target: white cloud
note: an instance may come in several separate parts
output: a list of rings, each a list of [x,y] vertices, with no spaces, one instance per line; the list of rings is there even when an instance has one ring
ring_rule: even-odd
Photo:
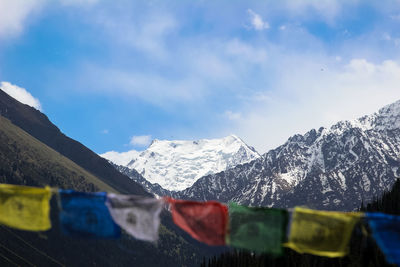
[[[0,37],[12,36],[16,36],[22,32],[28,18],[32,14],[40,9],[43,5],[46,0],[0,0]]]
[[[16,85],[14,85],[8,82],[7,82],[2,81],[0,85],[0,88],[9,95],[14,98],[20,102],[28,105],[37,109],[41,111],[42,110],[41,105],[38,99],[32,96],[27,90]]]
[[[130,139],[130,144],[134,146],[146,146],[150,144],[151,140],[151,135],[144,135],[140,136],[132,136],[131,141]]]
[[[263,153],[270,149],[282,144],[292,135],[298,133],[302,134],[311,129],[323,126],[328,127],[339,120],[354,119],[375,112],[380,108],[395,101],[400,99],[400,64],[392,60],[388,60],[378,63],[374,63],[365,59],[351,59],[347,64],[338,66],[334,59],[332,64],[316,58],[292,58],[293,61],[282,60],[282,68],[287,70],[281,73],[280,80],[275,83],[281,90],[271,92],[263,102],[249,101],[248,105],[237,111],[242,113],[241,118],[237,120],[233,129],[229,128],[226,132],[234,132],[246,140],[259,151]],[[320,65],[326,66],[324,71],[320,71]],[[300,69],[295,61],[302,65]]]
[[[109,134],[109,130],[108,129],[104,129],[100,132],[103,134]]]
[[[304,0],[288,0],[283,2],[289,12],[298,16],[310,17],[310,10],[314,10],[317,14],[323,18],[329,23],[333,23],[335,18],[339,15],[341,11],[344,7],[343,6],[352,4],[358,0],[349,0],[345,1],[335,0],[320,0],[316,1]]]
[[[241,119],[242,116],[240,112],[234,112],[230,110],[228,110],[224,112],[224,116],[230,120],[237,120]]]
[[[235,40],[228,41],[226,45],[226,50],[225,48],[226,53],[240,57],[244,60],[251,61],[249,62],[256,63],[260,63],[264,62],[267,58],[267,52],[266,50],[261,48],[257,48],[249,44],[243,42],[237,39],[233,39]]]
[[[199,104],[223,92],[231,96],[247,88],[246,77],[253,79],[252,74],[255,68],[260,71],[265,63],[269,63],[267,50],[266,46],[256,46],[237,39],[224,40],[214,39],[200,41],[196,39],[178,45],[175,50],[169,51],[174,64],[169,64],[165,71],[157,71],[158,68],[148,70],[99,66],[91,63],[84,64],[79,72],[82,76],[82,83],[87,83],[85,87],[97,92],[128,97],[135,97],[157,106],[165,108],[179,104],[188,105]],[[164,60],[158,63],[161,70]],[[257,97],[264,97],[260,93]],[[172,76],[168,75],[173,72]]]
[[[385,33],[382,35],[382,39],[386,41],[391,42],[396,46],[400,46],[400,38],[394,37],[387,33]]]
[[[23,32],[30,19],[33,15],[38,14],[48,3],[52,2],[48,0],[0,0],[0,38],[9,37],[13,37],[17,36]],[[58,3],[64,6],[91,6],[97,3],[99,0],[60,0]]]
[[[169,52],[166,46],[165,38],[172,34],[179,26],[178,22],[175,17],[169,14],[152,13],[152,12],[144,14],[136,14],[137,16],[126,15],[110,11],[110,13],[98,15],[95,20],[95,21],[103,27],[106,33],[109,34],[114,44],[118,44],[129,47],[133,47],[146,53],[147,57],[164,58],[168,56]],[[125,11],[119,11],[122,13]]]
[[[177,103],[191,102],[195,100],[203,99],[205,87],[202,80],[196,77],[189,76],[178,80],[169,79],[157,73],[141,72],[137,70],[101,68],[104,66],[98,66],[86,65],[82,70],[83,75],[82,80],[83,83],[88,83],[87,88],[96,92],[101,92],[115,96],[117,94],[126,97],[134,97],[151,104],[164,107],[168,107]]]
[[[263,20],[261,16],[253,11],[254,10],[248,9],[247,11],[250,16],[250,18],[252,26],[255,30],[260,30],[269,29],[270,27],[268,22]]]
[[[95,11],[84,18],[96,22],[108,39],[115,54],[110,59],[110,64],[91,62],[80,69],[79,85],[73,88],[88,88],[160,106],[178,110],[185,105],[192,114],[201,109],[221,114],[215,117],[224,119],[231,124],[236,124],[237,130],[226,130],[238,133],[261,151],[282,143],[290,135],[343,119],[372,112],[393,98],[398,89],[390,91],[386,88],[370,90],[370,95],[378,94],[376,103],[368,100],[368,106],[357,100],[361,95],[368,99],[376,99],[362,92],[362,87],[385,85],[393,88],[393,84],[377,83],[373,78],[361,76],[368,75],[377,78],[382,64],[359,60],[349,61],[349,55],[368,58],[382,58],[367,53],[375,49],[371,43],[354,40],[342,44],[345,48],[332,51],[332,47],[308,31],[302,22],[322,17],[329,22],[334,21],[347,4],[343,1],[318,1],[290,0],[284,5],[285,18],[276,21],[275,16],[282,12],[282,3],[275,9],[253,5],[251,9],[241,8],[239,12],[242,17],[234,16],[235,21],[250,20],[252,29],[261,30],[270,28],[268,21],[281,27],[277,38],[267,38],[262,34],[251,34],[243,39],[229,25],[229,10],[221,16],[217,11],[217,19],[210,13],[202,17],[210,27],[206,27],[206,32],[201,29],[182,13],[161,6],[162,11],[144,8],[124,8],[129,1],[119,5],[123,12],[113,12],[114,6],[102,9],[96,6]],[[370,84],[363,85],[364,77]],[[211,124],[209,129],[220,127]],[[329,60],[325,53],[332,55]],[[346,86],[353,83],[354,87]]]
[[[98,0],[60,0],[60,3],[65,6],[88,6],[96,4],[100,1]]]

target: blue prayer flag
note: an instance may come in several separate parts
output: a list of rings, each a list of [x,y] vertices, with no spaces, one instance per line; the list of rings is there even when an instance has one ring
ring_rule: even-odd
[[[62,230],[65,233],[72,236],[95,238],[116,238],[120,236],[121,232],[120,228],[113,220],[105,203],[106,201],[106,192],[94,193],[77,192],[72,190],[59,190],[61,206],[60,217],[59,215]]]
[[[387,261],[392,264],[400,265],[400,216],[389,215],[381,213],[366,213],[365,216],[372,230],[372,234],[380,248],[386,257]]]

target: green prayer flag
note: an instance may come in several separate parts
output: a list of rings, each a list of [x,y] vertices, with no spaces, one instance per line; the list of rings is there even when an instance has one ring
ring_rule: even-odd
[[[246,207],[233,203],[229,203],[229,212],[230,222],[229,231],[230,233],[227,238],[227,244],[238,248],[242,248],[258,252],[265,252],[270,254],[279,255],[283,253],[282,243],[284,243],[286,236],[286,230],[288,219],[288,215],[286,210],[267,208]]]

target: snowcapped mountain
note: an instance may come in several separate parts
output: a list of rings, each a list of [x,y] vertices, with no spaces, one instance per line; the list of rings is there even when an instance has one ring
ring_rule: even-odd
[[[175,191],[183,190],[193,185],[195,181],[204,176],[226,170],[240,164],[252,161],[260,156],[253,148],[247,145],[239,138],[233,135],[220,139],[203,139],[195,141],[181,141],[154,140],[146,150],[140,152],[133,150],[126,152],[120,153],[112,151],[100,155],[117,165],[119,170],[126,174],[131,174],[131,178],[145,186],[151,192],[153,183],[157,189],[155,193],[159,194],[159,185],[164,189]],[[145,178],[147,182],[142,179],[137,178],[136,172],[130,170],[135,170]]]
[[[289,138],[286,143],[266,153],[256,160],[219,173],[206,176],[196,181],[191,187],[179,192],[172,192],[171,195],[181,198],[203,200],[235,201],[243,204],[257,206],[292,207],[298,205],[306,205],[313,208],[340,210],[352,210],[360,206],[361,202],[368,202],[390,188],[396,179],[400,177],[400,100],[381,109],[376,113],[351,121],[341,121],[329,128],[314,129],[303,135],[295,135]]]

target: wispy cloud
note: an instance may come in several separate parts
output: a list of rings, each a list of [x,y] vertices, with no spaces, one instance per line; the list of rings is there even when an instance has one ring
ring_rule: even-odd
[[[400,38],[394,37],[393,37],[388,33],[383,33],[382,38],[382,39],[391,43],[395,46],[400,46]]]
[[[136,16],[129,16],[125,14],[125,10],[107,11],[94,16],[93,22],[94,21],[103,28],[105,33],[109,36],[114,44],[118,44],[122,46],[135,48],[142,52],[145,52],[148,57],[152,58],[165,59],[168,55],[168,49],[166,46],[166,38],[176,30],[179,26],[178,22],[175,17],[167,13],[153,12],[148,12],[141,14],[137,12]]]
[[[332,1],[328,0],[314,1],[301,0],[261,1],[253,0],[232,3],[225,1],[176,2],[173,6],[159,1],[136,1],[122,0],[117,3],[94,0],[61,0],[56,4],[48,0],[0,0],[0,14],[0,38],[12,33],[18,35],[28,28],[29,22],[44,6],[48,7],[46,21],[50,21],[55,9],[61,17],[54,20],[53,29],[67,25],[71,31],[61,32],[58,39],[70,42],[59,46],[71,48],[67,63],[56,76],[41,72],[41,67],[24,72],[21,76],[31,76],[22,81],[30,81],[41,75],[48,75],[44,90],[64,90],[60,93],[74,95],[69,99],[77,99],[76,95],[83,94],[94,102],[100,98],[113,99],[107,103],[120,103],[118,116],[125,122],[126,118],[121,109],[132,111],[155,122],[138,129],[126,129],[121,140],[133,132],[170,136],[179,130],[187,136],[206,137],[208,133],[219,135],[234,132],[262,151],[281,143],[290,135],[339,120],[372,112],[381,106],[395,100],[400,91],[396,77],[400,56],[398,49],[400,42],[397,29],[399,8],[391,2],[375,4],[371,1],[345,0]],[[26,38],[27,42],[36,39],[35,32],[45,34],[40,23],[35,23],[35,30]],[[52,55],[40,62],[49,66],[58,55]],[[135,145],[148,144],[151,139],[134,141]],[[113,129],[98,122],[97,129]],[[162,117],[164,125],[157,124],[158,117]],[[0,65],[4,70],[8,62],[4,61]]]
[[[144,102],[157,106],[164,107],[169,107],[178,103],[192,102],[196,100],[201,100],[204,95],[203,88],[204,90],[203,81],[193,76],[183,77],[180,79],[170,79],[158,73],[144,72],[135,69],[111,68],[100,66],[85,65],[82,70],[83,79],[82,83],[87,84],[88,89],[98,93],[105,93],[113,96],[118,95],[131,98],[137,98]]]
[[[14,85],[8,82],[1,82],[0,84],[0,88],[9,95],[14,98],[20,102],[28,105],[37,109],[41,111],[42,110],[41,105],[39,100],[31,95],[25,88],[22,88],[16,85]]]
[[[342,66],[315,58],[312,64],[305,62],[311,58],[300,58],[293,61],[284,61],[283,66],[287,71],[282,72],[280,80],[275,83],[282,90],[271,93],[270,97],[261,102],[250,101],[247,106],[242,106],[242,117],[237,121],[235,128],[227,131],[233,131],[243,138],[251,145],[255,146],[259,151],[264,152],[281,144],[290,136],[297,133],[304,133],[312,128],[323,126],[327,127],[340,120],[352,119],[375,112],[381,107],[400,99],[400,63],[389,59],[378,63],[374,63],[365,59],[352,59]],[[302,65],[300,70],[297,66],[295,73],[292,69],[296,61]],[[325,70],[321,71],[320,66],[324,66]]]
[[[5,37],[16,36],[20,34],[23,30],[27,20],[28,20],[29,16],[38,11],[42,7],[46,0],[1,0],[0,5],[0,38]]]
[[[224,116],[228,118],[228,119],[232,121],[241,119],[242,115],[240,112],[234,112],[230,110],[228,110],[224,112]]]
[[[265,48],[261,48],[255,47],[252,45],[246,42],[244,42],[236,38],[230,41],[227,41],[226,46],[226,50],[225,48],[226,53],[239,57],[242,60],[248,61],[252,63],[261,63],[267,60],[267,56],[268,54]]]
[[[98,0],[60,0],[60,3],[65,6],[88,6],[96,4],[100,1]]]
[[[394,20],[400,20],[400,13],[395,15],[390,15],[390,18]]]
[[[324,19],[328,23],[333,24],[336,18],[340,15],[342,10],[348,6],[355,4],[359,0],[350,0],[346,1],[336,0],[321,0],[317,1],[299,0],[288,0],[283,2],[283,4],[286,8],[286,12],[290,12],[292,14],[305,19],[315,18],[315,14]],[[310,11],[316,12],[314,14]]]
[[[136,146],[141,146],[143,147],[149,145],[151,141],[151,135],[144,135],[140,136],[132,136],[130,142],[131,145]]]
[[[262,30],[269,29],[270,27],[269,23],[262,18],[259,14],[255,13],[252,9],[248,9],[247,11],[250,17],[250,21],[253,28],[260,31]]]

